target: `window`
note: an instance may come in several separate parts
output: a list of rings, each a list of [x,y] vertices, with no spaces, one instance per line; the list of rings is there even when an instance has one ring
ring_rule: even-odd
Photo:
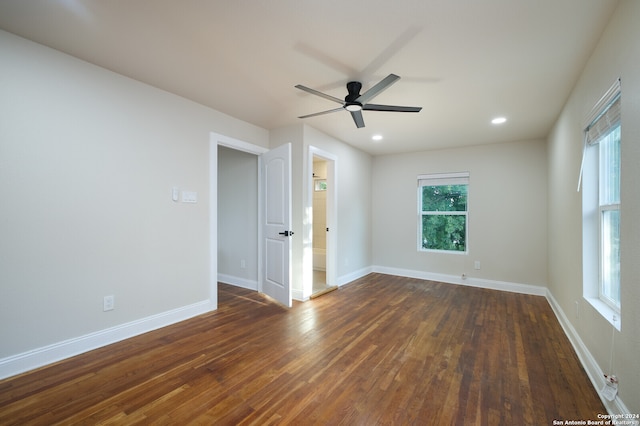
[[[611,129],[599,143],[599,195],[600,239],[600,281],[599,296],[603,301],[619,311],[620,305],[620,123]]]
[[[326,191],[327,189],[327,183],[326,179],[314,179],[314,190],[317,191]]]
[[[431,174],[418,176],[418,206],[419,214],[418,233],[419,237],[418,250],[425,251],[438,251],[467,253],[468,229],[468,192],[469,172],[456,173]]]
[[[585,145],[583,163],[583,220],[583,267],[584,295],[594,306],[600,312],[617,326],[617,315],[620,311],[621,304],[620,289],[620,202],[621,142],[620,85],[618,81],[597,104],[587,121],[585,132]]]

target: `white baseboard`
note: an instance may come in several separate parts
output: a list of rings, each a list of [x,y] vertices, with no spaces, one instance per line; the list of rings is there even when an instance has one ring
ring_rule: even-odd
[[[70,339],[8,357],[0,359],[0,380],[68,358],[132,337],[182,321],[210,311],[210,300],[200,302],[144,318],[124,324],[75,338]]]
[[[403,269],[380,266],[373,266],[372,272],[434,281],[496,290],[533,295],[545,296],[547,292],[546,287],[542,286],[526,284],[506,282],[469,277],[463,278],[458,276],[420,271]]]
[[[224,283],[251,290],[258,291],[258,282],[255,280],[250,280],[230,275],[218,273],[218,282]]]
[[[628,414],[631,413],[618,395],[613,401],[606,400],[601,391],[605,385],[604,373],[581,339],[579,335],[558,303],[551,293],[547,290],[546,297],[559,322],[572,345],[581,363],[593,385],[609,414]]]
[[[309,297],[304,298],[303,291],[299,289],[292,289],[292,299],[297,301],[304,302],[310,299],[309,298]]]
[[[362,277],[363,277],[373,272],[373,267],[366,267],[359,270],[337,277],[336,281],[336,285],[340,287]]]
[[[357,279],[367,275],[372,272],[371,267],[367,267],[336,278],[336,283],[334,284],[339,287],[349,283]],[[292,299],[303,302],[310,300],[310,296],[304,296],[302,290],[296,289],[292,289]]]

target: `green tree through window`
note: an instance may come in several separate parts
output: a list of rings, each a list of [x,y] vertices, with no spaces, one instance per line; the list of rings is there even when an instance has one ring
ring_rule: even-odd
[[[467,220],[467,184],[456,184],[454,185],[425,185],[420,187],[421,203],[421,249],[426,250],[438,250],[462,252],[466,252]]]

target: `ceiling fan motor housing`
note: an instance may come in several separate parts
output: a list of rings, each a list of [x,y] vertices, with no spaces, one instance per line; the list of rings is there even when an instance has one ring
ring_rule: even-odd
[[[362,86],[360,82],[353,81],[347,83],[348,94],[345,98],[345,103],[344,108],[349,111],[358,111],[362,109],[362,104],[356,100],[360,97],[360,91]]]
[[[362,85],[361,83],[356,81],[351,81],[353,82],[348,82],[347,85],[348,94],[345,98],[345,102],[350,103],[356,102],[356,101],[360,96],[360,92]]]

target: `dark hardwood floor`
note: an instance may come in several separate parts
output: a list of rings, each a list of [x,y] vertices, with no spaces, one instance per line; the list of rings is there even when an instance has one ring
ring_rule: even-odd
[[[217,424],[477,425],[552,425],[554,420],[596,419],[604,408],[545,298],[376,274],[371,274],[328,294],[286,310],[257,293],[219,284],[219,309],[211,313],[105,347],[26,374],[0,381],[0,425],[105,424]]]

